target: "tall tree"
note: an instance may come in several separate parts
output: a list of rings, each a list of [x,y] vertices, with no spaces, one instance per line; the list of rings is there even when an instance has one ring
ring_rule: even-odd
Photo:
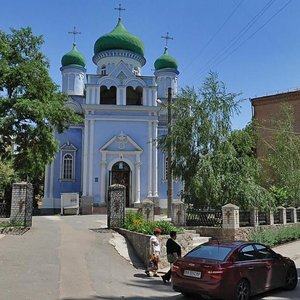
[[[0,156],[1,160],[12,159],[14,169],[25,179],[38,178],[43,172],[45,165],[52,160],[58,148],[54,135],[55,131],[61,133],[73,122],[77,122],[81,119],[75,114],[73,110],[65,106],[66,96],[58,91],[58,87],[51,79],[48,72],[49,65],[48,61],[41,51],[43,40],[42,36],[34,36],[30,28],[23,28],[19,29],[11,29],[11,33],[6,33],[0,30]]]
[[[160,146],[165,150],[171,142],[173,149],[172,168],[175,176],[182,179],[184,183],[183,197],[197,206],[215,207],[230,202],[246,207],[250,205],[257,204],[263,195],[269,204],[270,197],[266,190],[255,183],[259,175],[259,167],[253,153],[255,141],[251,127],[244,130],[232,132],[231,125],[231,117],[239,111],[238,93],[228,93],[224,84],[215,73],[210,73],[198,93],[192,88],[183,89],[181,93],[172,106],[175,120],[171,134],[161,137],[159,141]]]
[[[250,207],[258,207],[268,209],[274,205],[273,197],[266,189],[259,184],[261,173],[261,166],[256,158],[254,149],[256,141],[253,124],[250,124],[243,129],[239,130],[234,130],[226,141],[224,141],[220,147],[209,155],[203,157],[199,165],[198,172],[194,178],[198,191],[197,196],[205,199],[205,203],[210,206],[220,206],[230,202],[246,209]]]

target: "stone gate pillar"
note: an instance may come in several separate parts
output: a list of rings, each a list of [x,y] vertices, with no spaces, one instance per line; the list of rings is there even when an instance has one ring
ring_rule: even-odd
[[[250,226],[256,227],[259,226],[258,210],[258,208],[254,207],[255,208],[251,208],[250,211]]]
[[[114,184],[109,187],[109,191],[107,211],[107,220],[108,228],[122,227],[124,223],[125,219],[125,207],[126,191],[126,187],[122,185],[118,184]]]
[[[151,200],[147,199],[143,201],[142,206],[142,215],[144,219],[144,220],[149,221],[154,221],[154,204]]]
[[[186,224],[186,205],[182,201],[172,202],[172,210],[171,217],[172,223],[176,226],[185,226]]]
[[[277,208],[278,212],[279,212],[279,216],[280,222],[281,224],[285,224],[287,223],[286,220],[286,208],[281,206]]]
[[[234,229],[239,228],[239,207],[233,204],[226,204],[226,205],[222,207],[222,222],[223,220],[222,227],[225,228],[229,228]]]
[[[23,182],[13,184],[12,193],[11,211],[10,220],[11,223],[18,224],[22,225],[26,227],[32,227],[32,214],[33,192],[33,188],[31,183]]]

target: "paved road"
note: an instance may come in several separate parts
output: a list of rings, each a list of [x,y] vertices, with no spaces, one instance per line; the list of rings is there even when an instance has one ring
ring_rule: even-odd
[[[130,256],[137,267],[132,266],[128,261],[121,257],[110,243],[113,233],[105,229],[106,225],[105,216],[99,215],[91,216],[64,216],[34,217],[32,229],[21,236],[6,236],[0,239],[0,299],[11,300],[53,300],[60,299],[69,300],[84,299],[88,300],[105,299],[124,299],[181,300],[185,298],[172,290],[170,285],[163,285],[160,278],[147,278],[134,256]],[[252,299],[300,299],[300,285],[294,292],[274,292]],[[278,252],[292,256],[300,269],[300,241],[279,248]],[[98,231],[92,230],[102,228]]]
[[[170,285],[163,285],[161,278],[147,278],[142,269],[135,268],[129,262],[119,255],[115,249],[109,242],[113,234],[107,230],[97,232],[88,229],[106,227],[105,216],[95,215],[92,216],[68,216],[34,217],[32,229],[22,236],[16,236],[8,235],[0,239],[0,299],[13,300],[97,299],[182,299],[178,294],[172,291]]]

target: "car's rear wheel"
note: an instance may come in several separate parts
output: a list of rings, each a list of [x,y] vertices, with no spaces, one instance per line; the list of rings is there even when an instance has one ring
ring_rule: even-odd
[[[235,288],[234,295],[234,300],[248,300],[250,297],[250,286],[247,280],[243,279],[239,281]]]
[[[284,289],[289,290],[294,290],[297,285],[298,280],[298,276],[296,268],[292,267],[290,267],[287,272],[286,276]]]

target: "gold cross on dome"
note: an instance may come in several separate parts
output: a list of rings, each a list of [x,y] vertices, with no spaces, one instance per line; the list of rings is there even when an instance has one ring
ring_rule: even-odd
[[[76,32],[76,28],[74,25],[73,31],[68,32],[68,34],[73,34],[73,44],[76,44],[76,36],[77,34],[81,34],[81,32],[77,31]]]
[[[114,8],[115,10],[119,10],[119,20],[121,20],[121,11],[125,11],[127,9],[123,8],[122,9],[122,5],[120,3],[118,8]]]
[[[165,48],[168,48],[168,42],[169,40],[173,40],[174,38],[169,36],[169,32],[167,32],[165,36],[162,36],[160,37],[166,40]]]

